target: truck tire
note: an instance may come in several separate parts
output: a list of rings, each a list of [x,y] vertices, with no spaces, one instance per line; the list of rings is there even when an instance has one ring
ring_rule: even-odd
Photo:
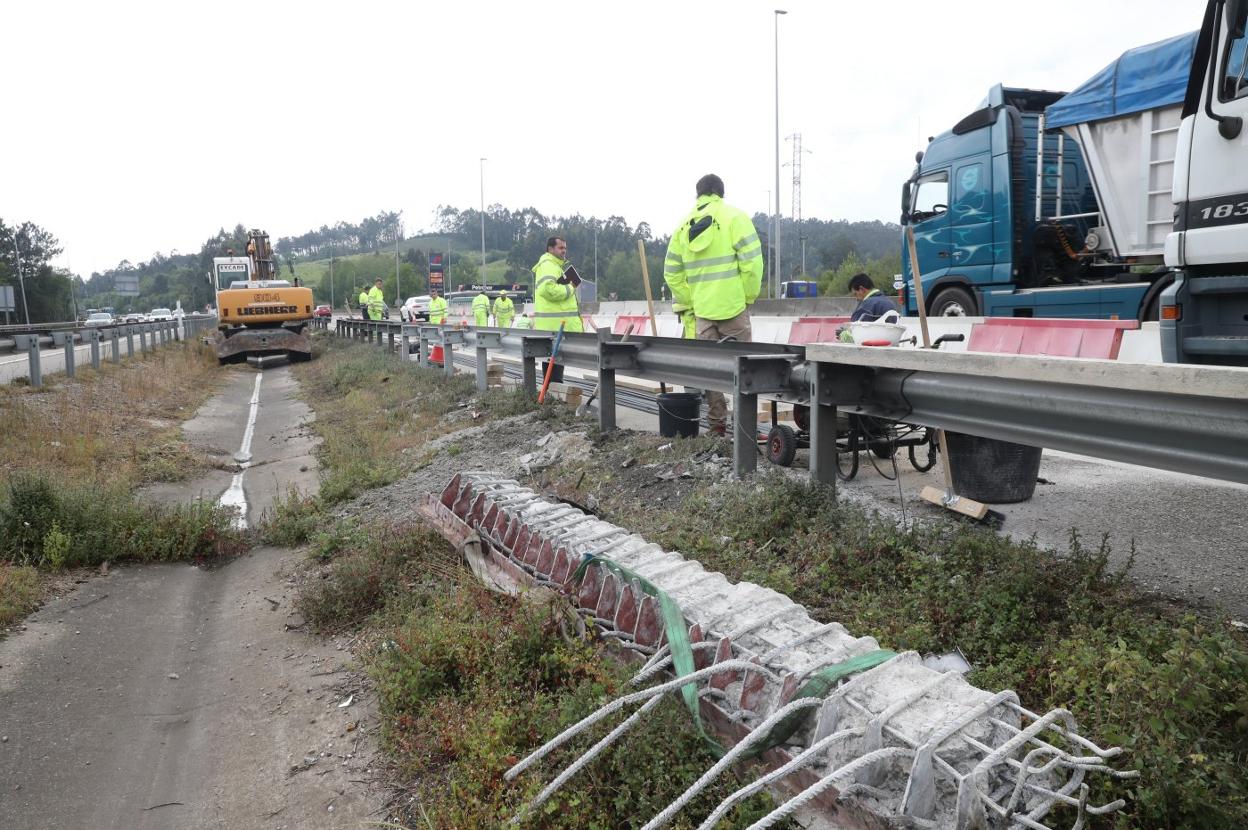
[[[939,291],[931,302],[929,315],[934,317],[949,316],[954,317],[975,316],[979,313],[977,304],[971,293],[962,287],[950,287]]]

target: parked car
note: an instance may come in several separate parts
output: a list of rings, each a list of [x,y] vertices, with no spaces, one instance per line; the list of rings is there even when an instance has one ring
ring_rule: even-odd
[[[404,304],[400,307],[400,318],[404,322],[428,321],[428,316],[429,306],[431,299],[431,295],[421,295],[408,298]]]
[[[147,316],[150,321],[155,322],[163,322],[172,320],[172,311],[168,308],[156,308],[151,310]]]
[[[332,317],[332,309],[330,305],[325,304],[317,305],[314,311],[314,315],[317,317]]]
[[[111,314],[104,312],[95,312],[88,315],[84,323],[85,326],[91,327],[112,326],[116,321]]]

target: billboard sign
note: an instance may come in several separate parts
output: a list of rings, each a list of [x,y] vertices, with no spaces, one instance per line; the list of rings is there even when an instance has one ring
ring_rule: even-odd
[[[0,286],[0,311],[11,312],[16,311],[14,290],[13,286]]]
[[[139,278],[137,274],[119,274],[115,276],[115,292],[123,296],[139,296]]]

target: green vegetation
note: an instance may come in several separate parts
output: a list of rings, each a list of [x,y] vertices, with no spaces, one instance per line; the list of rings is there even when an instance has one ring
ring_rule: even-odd
[[[960,647],[975,667],[969,681],[988,689],[1013,688],[1031,709],[1069,708],[1085,733],[1106,745],[1117,744],[1129,750],[1118,766],[1142,770],[1142,778],[1133,784],[1091,775],[1093,804],[1126,796],[1128,808],[1113,821],[1116,827],[1183,827],[1228,828],[1248,826],[1248,647],[1222,622],[1175,615],[1150,604],[1121,573],[1108,568],[1109,541],[1088,545],[1076,536],[1061,555],[1002,537],[982,528],[946,522],[900,528],[891,521],[833,501],[829,491],[773,472],[750,484],[698,485],[691,497],[661,501],[651,489],[637,492],[605,484],[623,460],[656,441],[640,437],[588,463],[571,464],[550,473],[555,480],[582,481],[578,490],[562,494],[580,500],[593,493],[604,518],[627,526],[670,549],[679,550],[735,580],[749,580],[785,592],[819,619],[841,621],[852,633],[874,635],[885,648],[941,652]],[[696,442],[679,442],[666,461],[705,449]]]
[[[0,628],[24,617],[37,607],[43,595],[40,573],[34,568],[29,566],[15,566],[0,562]]]
[[[83,291],[83,282],[65,270],[53,267],[50,261],[63,251],[56,237],[49,231],[29,221],[8,225],[0,218],[0,285],[13,286],[16,303],[16,321],[25,323],[28,311],[30,322],[35,323],[73,319],[74,300],[73,293]],[[17,251],[20,251],[21,280],[19,276]]]

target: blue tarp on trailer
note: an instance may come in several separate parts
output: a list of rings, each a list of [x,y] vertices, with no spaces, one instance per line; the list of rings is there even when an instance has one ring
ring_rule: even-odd
[[[1198,32],[1193,32],[1129,50],[1078,88],[1046,108],[1046,129],[1105,119],[1183,102]]]

